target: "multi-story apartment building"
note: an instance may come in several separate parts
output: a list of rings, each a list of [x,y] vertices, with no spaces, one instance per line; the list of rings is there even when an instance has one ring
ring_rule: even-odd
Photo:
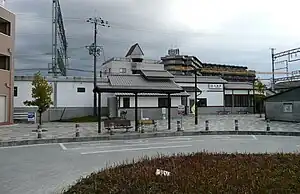
[[[14,66],[14,60],[13,60],[15,36],[15,15],[0,5],[0,124],[9,124],[13,122],[13,106],[14,84],[14,78],[13,74]]]

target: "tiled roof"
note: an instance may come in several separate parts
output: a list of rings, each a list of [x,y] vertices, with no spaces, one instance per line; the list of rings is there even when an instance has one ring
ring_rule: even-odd
[[[158,93],[139,93],[138,96],[166,96],[166,94]],[[182,93],[176,93],[170,95],[172,96],[189,96],[189,93],[185,92],[180,92]],[[116,96],[134,96],[134,93],[115,93]]]
[[[225,89],[246,89],[250,90],[253,89],[253,84],[248,82],[230,82],[226,84],[225,85]]]
[[[135,93],[133,92],[142,93],[178,93],[183,91],[183,89],[172,80],[161,80],[157,81],[151,80],[151,81],[144,78],[143,76],[139,75],[111,75],[113,76],[108,76],[109,81],[109,85],[108,86],[104,86],[102,85],[97,87],[95,91],[98,92],[114,92],[112,93],[118,92]]]
[[[170,78],[174,78],[174,76],[169,72],[165,70],[141,70],[142,74],[146,77],[151,79],[152,78],[157,78],[155,79],[163,78],[161,79]]]
[[[220,77],[216,76],[198,76],[197,78],[197,82],[200,83],[226,83],[228,82]],[[181,83],[194,83],[195,77],[193,76],[180,76],[176,75],[174,79],[172,79],[176,82]]]

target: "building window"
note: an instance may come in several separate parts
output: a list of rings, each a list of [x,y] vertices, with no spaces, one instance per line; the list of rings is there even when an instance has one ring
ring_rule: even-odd
[[[10,70],[10,57],[6,56],[0,56],[0,69],[6,70]]]
[[[168,106],[168,98],[158,98],[158,107],[161,108],[167,108]]]
[[[14,97],[17,97],[18,95],[18,89],[15,85],[14,90]]]
[[[11,29],[10,25],[11,26],[10,22],[5,20],[1,18],[0,19],[0,33],[2,33],[6,35],[10,36],[11,32],[9,31],[11,31],[10,27]]]
[[[205,98],[199,98],[198,101],[197,106],[200,107],[207,107],[207,99]]]
[[[123,108],[130,108],[130,98],[123,98]]]
[[[232,107],[232,95],[225,95],[225,107]]]
[[[234,98],[234,107],[248,107],[249,103],[249,96],[247,95],[235,95]]]
[[[291,103],[283,103],[283,112],[288,113],[292,113],[293,111],[293,104]]]
[[[78,87],[77,90],[78,93],[85,93],[85,88],[82,87]]]
[[[126,73],[126,68],[120,68],[120,73]]]

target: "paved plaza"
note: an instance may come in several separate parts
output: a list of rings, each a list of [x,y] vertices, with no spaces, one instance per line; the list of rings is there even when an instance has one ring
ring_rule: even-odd
[[[234,120],[238,120],[239,124],[239,130],[250,131],[266,131],[266,122],[263,118],[259,118],[259,115],[199,115],[199,121],[197,126],[194,125],[194,116],[187,116],[183,118],[183,126],[185,131],[192,130],[197,131],[201,130],[205,130],[205,121],[208,120],[209,122],[209,130],[216,131],[223,131],[234,130]],[[0,126],[0,141],[15,141],[37,139],[37,133],[31,130],[35,130],[37,125],[35,124],[18,124],[10,126]],[[43,139],[60,138],[70,138],[75,136],[75,123],[54,122],[50,123],[44,123],[43,128],[48,130],[42,134]],[[282,122],[274,122],[270,122],[271,131],[279,131],[300,132],[300,124],[296,123]],[[100,136],[97,132],[97,123],[80,123],[80,137],[85,137]],[[157,131],[167,131],[167,120],[158,120],[157,123]],[[178,119],[173,119],[171,123],[171,130],[175,131],[177,126],[176,124]],[[153,132],[153,125],[148,125],[150,126],[145,126],[145,133]],[[107,130],[102,127],[102,134],[107,134]],[[125,130],[115,130],[116,133],[124,133]],[[133,128],[129,133],[135,133]],[[134,126],[134,122],[132,122],[132,126]]]
[[[125,161],[131,162],[146,155],[150,157],[160,154],[169,155],[180,153],[188,153],[200,151],[217,152],[263,153],[284,152],[299,152],[300,145],[299,144],[300,137],[262,136],[228,135],[213,135],[209,136],[174,137],[126,140],[115,140],[95,142],[66,143],[33,145],[27,146],[0,148],[0,194],[58,194],[63,188],[67,188],[69,184],[73,184],[76,180],[93,172],[112,165],[119,164]],[[160,168],[164,168],[163,163]]]

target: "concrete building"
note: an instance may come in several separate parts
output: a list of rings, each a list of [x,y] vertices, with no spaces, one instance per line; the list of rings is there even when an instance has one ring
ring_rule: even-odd
[[[0,6],[0,124],[9,124],[13,122],[13,98],[14,74],[14,62],[13,58],[14,54],[15,30],[15,15],[3,7]]]
[[[125,57],[112,58],[105,62],[101,67],[101,76],[98,80],[98,86],[111,84],[111,80],[118,78],[123,82],[118,85],[127,84],[127,87],[138,82],[136,77],[142,77],[148,80],[159,83],[164,79],[170,79],[179,87],[183,88],[184,92],[176,93],[171,93],[171,117],[177,117],[177,109],[178,105],[185,105],[186,109],[186,114],[191,114],[195,101],[195,76],[190,70],[202,67],[200,60],[193,56],[184,55],[180,56],[170,56],[162,57],[162,61],[144,59],[144,53],[138,44],[134,44],[129,50]],[[218,114],[222,112],[226,112],[235,114],[244,111],[253,112],[253,85],[249,82],[234,82],[228,81],[218,76],[203,76],[199,75],[197,78],[197,97],[198,101],[197,105],[199,114]],[[43,121],[48,121],[64,119],[81,116],[91,115],[93,110],[93,78],[71,77],[46,77],[49,83],[53,85],[54,91],[53,97],[54,105],[43,116]],[[121,111],[127,111],[129,120],[134,118],[135,97],[134,93],[127,93],[117,92],[115,93],[102,93],[101,105],[102,109],[101,114],[109,116],[118,116]],[[140,92],[138,95],[139,116],[152,119],[162,119],[167,103],[167,95],[155,92],[149,93]],[[15,76],[15,91],[17,91],[15,98],[15,112],[22,112],[33,111],[35,108],[29,108],[24,106],[23,101],[31,99],[31,83],[34,76]],[[146,88],[148,82],[143,82]]]
[[[265,114],[266,119],[280,121],[300,122],[300,98],[299,100],[300,92],[300,86],[293,88],[285,91],[266,98],[265,101],[265,107],[266,111]]]

